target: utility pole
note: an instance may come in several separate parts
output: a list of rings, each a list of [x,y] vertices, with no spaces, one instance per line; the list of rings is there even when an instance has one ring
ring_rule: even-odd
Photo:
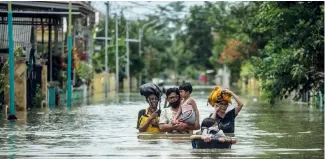
[[[141,45],[142,33],[142,29],[139,29],[139,36],[138,34],[139,40],[138,38],[139,42],[139,52],[138,50],[139,54],[139,59],[141,57],[141,53],[142,49],[141,51]],[[139,88],[142,84],[142,81],[141,83],[142,79],[142,74],[140,70],[138,82],[139,84]]]
[[[116,17],[116,24],[115,28],[116,36],[115,38],[116,42],[116,82],[116,89],[117,93],[119,89],[119,85],[118,80],[119,82],[118,73],[119,75],[118,71],[119,67],[118,66],[118,41],[122,39],[118,38],[118,20]],[[128,77],[130,76],[129,74],[129,43],[132,42],[138,42],[140,41],[141,38],[140,37],[137,39],[128,39],[130,38],[125,39],[126,45],[127,43],[127,61],[128,59],[126,70],[128,67],[128,70],[125,71],[128,72]],[[98,40],[103,40],[107,41],[109,40],[113,40],[113,38],[111,37],[96,37],[93,39]],[[142,51],[141,50],[141,44],[139,43],[140,47],[139,46],[139,51]],[[128,33],[128,23],[127,25],[127,35]],[[141,55],[140,52],[139,52],[139,55]],[[130,82],[128,82],[129,84],[130,87]],[[129,35],[126,36],[129,37]]]
[[[151,21],[143,25],[142,28],[139,29],[139,56],[141,59],[142,51],[142,47],[141,49],[142,42],[143,32],[145,28],[146,27],[152,24],[157,22],[157,20],[152,20],[154,21]],[[142,79],[142,74],[140,71],[139,76],[139,87],[141,86],[142,82],[141,83]],[[147,69],[146,70],[147,72]]]
[[[127,59],[126,64],[126,68],[127,80],[127,84],[128,86],[127,89],[128,87],[127,91],[130,92],[130,74],[129,59],[130,61],[129,56],[129,41],[126,41],[126,57],[127,57],[126,61]],[[129,39],[129,31],[128,20],[126,20],[126,38]]]
[[[93,39],[98,40],[113,40],[113,38],[111,37],[106,37],[108,38],[102,37],[96,37]],[[139,39],[125,39],[125,42],[139,42]],[[117,40],[121,40],[119,37]],[[118,47],[116,50],[118,51]],[[117,55],[116,57],[118,57]]]
[[[10,88],[9,92],[10,102],[9,104],[10,108],[10,114],[8,118],[8,120],[16,120],[17,118],[15,115],[15,102],[14,104],[15,99],[15,95],[14,90],[15,86],[14,73],[14,53],[13,46],[14,48],[13,33],[13,28],[12,19],[13,21],[12,14],[12,6],[11,1],[8,1],[8,36],[9,58],[9,84]]]
[[[116,38],[116,50],[115,54],[116,58],[116,75],[115,73],[116,79],[116,91],[118,95],[119,91],[119,60],[118,45],[119,47],[118,40],[118,17],[116,14],[116,24],[115,28]]]
[[[71,105],[71,73],[72,57],[72,38],[71,33],[72,17],[72,3],[73,2],[69,1],[69,11],[68,28],[68,66],[67,70],[68,74],[67,83],[67,108],[70,109]]]
[[[107,98],[108,86],[108,57],[107,48],[108,50],[107,46],[108,47],[107,43],[108,29],[108,24],[109,8],[109,2],[104,3],[106,4],[106,11],[105,26],[105,98]]]

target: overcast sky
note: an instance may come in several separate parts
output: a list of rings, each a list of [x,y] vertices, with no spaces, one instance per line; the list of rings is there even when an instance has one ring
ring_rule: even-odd
[[[154,13],[157,7],[155,6],[160,5],[165,5],[171,2],[172,1],[158,1],[160,2],[154,1],[111,1],[110,3],[110,7],[111,9],[110,14],[118,13],[123,7],[125,16],[129,19],[141,19],[145,16],[143,15],[150,13]],[[107,13],[106,12],[106,8],[104,2],[106,1],[91,1],[93,7],[100,11],[103,14]],[[186,11],[188,11],[189,7],[195,5],[200,5],[204,3],[203,1],[192,2],[186,1],[185,0]],[[185,12],[182,14],[184,15],[187,13]]]

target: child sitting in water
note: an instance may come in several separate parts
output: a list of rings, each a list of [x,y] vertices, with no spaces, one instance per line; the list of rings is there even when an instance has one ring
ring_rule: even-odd
[[[174,124],[178,124],[179,122],[183,122],[188,124],[191,125],[195,125],[196,123],[194,122],[198,121],[199,115],[196,103],[195,102],[191,97],[190,99],[190,95],[192,91],[192,85],[189,83],[184,83],[179,87],[180,93],[180,95],[182,99],[181,105],[179,109],[171,123]]]
[[[218,124],[220,124],[213,119],[211,118],[207,118],[202,121],[201,128],[202,135],[193,135],[189,138],[192,140],[197,139],[202,139],[206,142],[210,142],[212,140],[216,140],[223,143],[226,142],[230,142],[235,145],[236,141],[234,138],[227,137],[221,129],[220,131]]]

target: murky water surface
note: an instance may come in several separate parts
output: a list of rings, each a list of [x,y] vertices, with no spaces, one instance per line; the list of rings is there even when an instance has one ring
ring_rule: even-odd
[[[192,149],[191,144],[187,135],[152,135],[144,134],[140,135],[135,128],[137,115],[139,110],[146,107],[145,100],[136,93],[130,95],[122,94],[117,98],[112,96],[107,104],[86,104],[88,101],[80,101],[68,111],[64,106],[43,110],[35,109],[31,110],[26,113],[17,113],[19,120],[14,122],[8,122],[3,114],[0,117],[0,158],[118,158],[199,158],[311,158],[324,158],[324,113],[315,108],[311,108],[305,105],[301,105],[290,103],[281,103],[271,108],[264,103],[254,102],[251,98],[240,96],[246,104],[236,119],[235,136],[239,142],[230,149],[220,149],[198,150]],[[212,112],[212,108],[206,106],[206,101],[207,93],[194,92],[193,96],[196,100],[199,108],[201,120]]]

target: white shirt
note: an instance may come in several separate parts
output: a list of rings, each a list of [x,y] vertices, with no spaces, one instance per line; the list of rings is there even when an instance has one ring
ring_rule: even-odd
[[[170,107],[162,109],[161,113],[160,118],[159,124],[170,124],[171,122],[174,118],[177,113],[177,110],[175,111],[172,110],[172,107]],[[191,130],[190,129],[189,134],[193,134],[193,131]]]

